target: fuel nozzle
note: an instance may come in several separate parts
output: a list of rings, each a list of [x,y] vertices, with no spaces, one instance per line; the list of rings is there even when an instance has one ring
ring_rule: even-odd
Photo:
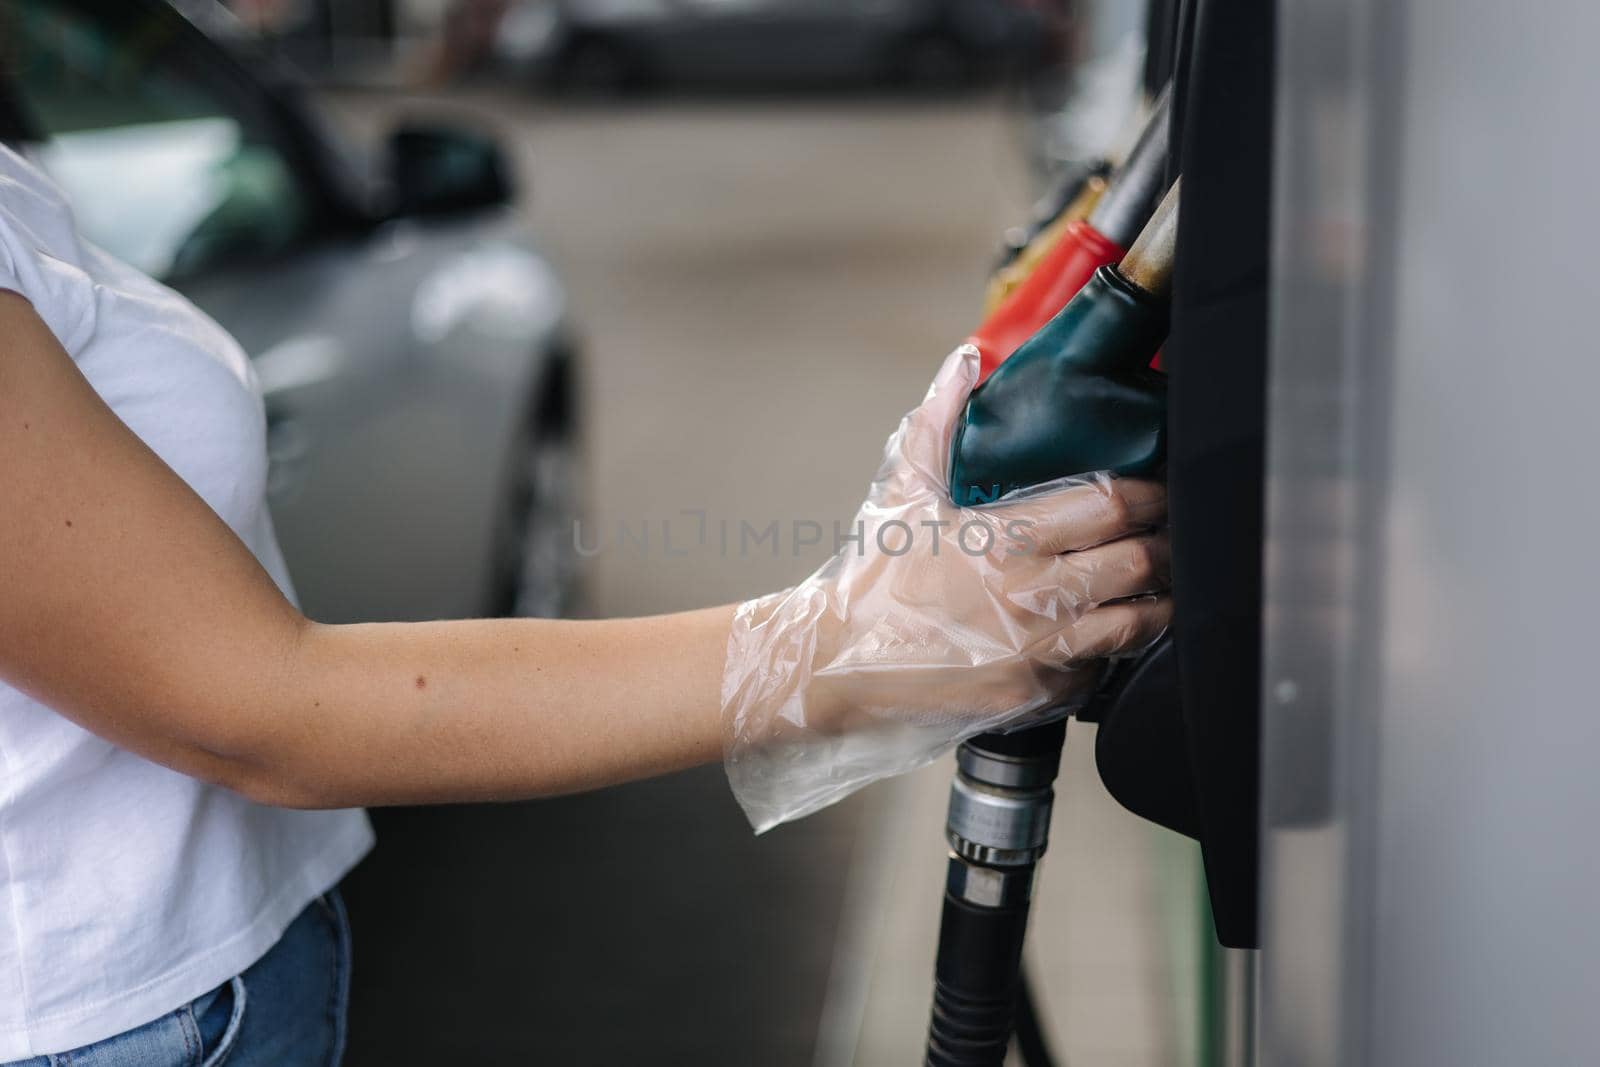
[[[990,503],[1011,492],[1071,476],[1101,471],[1122,475],[1148,474],[1163,462],[1165,446],[1165,376],[1148,365],[1167,334],[1169,293],[1180,192],[1176,182],[1118,266],[1101,265],[1077,296],[972,392],[954,433],[950,467],[950,496],[961,507]]]
[[[980,382],[1031,338],[1083,288],[1098,268],[1119,261],[1142,227],[1163,190],[1169,150],[1170,90],[1164,90],[1155,102],[1130,154],[1112,173],[1103,191],[1098,193],[1086,218],[1069,222],[1028,273],[992,311],[968,341],[981,351]]]

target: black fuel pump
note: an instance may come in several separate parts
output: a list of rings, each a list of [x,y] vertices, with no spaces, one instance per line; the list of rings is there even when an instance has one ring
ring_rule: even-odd
[[[1060,313],[974,390],[960,419],[951,449],[951,496],[962,504],[978,503],[1017,489],[1088,471],[1147,474],[1160,462],[1165,432],[1164,376],[1148,366],[1167,333],[1167,299],[1180,191],[1175,183],[1119,265],[1102,267]],[[1020,986],[1020,964],[1035,870],[1047,843],[1053,794],[1067,724],[1063,718],[1046,726],[974,737],[958,747],[958,771],[951,788],[946,834],[950,847],[926,1062],[935,1067],[1000,1064],[1009,1043]]]
[[[1185,187],[1172,284],[1171,332],[1164,350],[1168,375],[1167,470],[1175,616],[1169,636],[1121,674],[1098,708],[1097,766],[1108,791],[1130,810],[1200,841],[1217,939],[1226,948],[1254,948],[1258,942],[1257,885],[1264,448],[1266,418],[1269,230],[1274,37],[1272,0],[1236,0],[1227,4],[1187,0],[1179,13],[1173,144]]]
[[[1258,943],[1257,886],[1261,614],[1269,228],[1273,99],[1274,3],[1270,0],[1155,0],[1149,25],[1172,35],[1152,43],[1153,77],[1173,76],[1171,175],[1183,173],[1183,210],[1176,224],[1165,368],[1164,423],[1143,470],[1165,455],[1173,561],[1174,623],[1168,635],[1138,660],[1118,665],[1081,717],[1098,723],[1096,763],[1109,792],[1132,811],[1200,841],[1217,937],[1222,946],[1251,949]],[[951,846],[928,1064],[1000,1064],[1014,1009],[1029,1016],[1035,1006],[1018,974],[1033,866],[1046,845],[1051,798],[1064,724],[1007,735],[986,735],[960,747],[948,828]],[[1136,449],[1101,455],[1067,473],[1136,463]],[[1034,404],[1046,437],[1061,433],[1071,411],[1048,412]],[[995,480],[963,471],[951,486],[993,493]],[[1136,403],[1121,409],[1145,426],[1149,407]],[[1033,1066],[1045,1062],[1036,1040],[1023,1043]]]

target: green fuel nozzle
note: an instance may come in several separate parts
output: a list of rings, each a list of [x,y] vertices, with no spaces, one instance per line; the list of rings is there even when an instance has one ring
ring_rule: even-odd
[[[950,496],[960,507],[991,503],[1012,492],[1069,477],[1103,471],[1123,476],[1153,473],[1164,460],[1166,432],[1166,376],[1148,367],[1168,331],[1168,295],[1176,237],[1179,185],[1174,183],[1119,265],[1101,267],[1077,295],[971,393],[953,437],[950,473]]]

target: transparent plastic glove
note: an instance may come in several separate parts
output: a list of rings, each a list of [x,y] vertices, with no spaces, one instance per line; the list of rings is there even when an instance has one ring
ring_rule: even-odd
[[[1099,475],[1063,480],[972,510],[950,503],[946,476],[954,424],[978,375],[978,350],[964,344],[945,362],[922,404],[901,421],[857,518],[860,541],[844,541],[836,555],[800,586],[741,604],[733,620],[722,687],[725,764],[734,794],[758,832],[822,808],[875,780],[923,766],[970,735],[1044,720],[1082,703],[1094,689],[1101,657],[1138,650],[1158,638],[1170,619],[1170,603],[1158,593],[1168,584],[1165,534],[1165,493],[1160,485]]]

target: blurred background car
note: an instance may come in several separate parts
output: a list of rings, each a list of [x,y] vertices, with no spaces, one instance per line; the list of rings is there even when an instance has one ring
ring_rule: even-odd
[[[228,329],[252,356],[267,407],[270,507],[303,604],[312,617],[332,621],[558,613],[570,603],[576,457],[575,350],[561,284],[513,210],[509,166],[493,140],[467,127],[402,122],[365,160],[324,128],[295,77],[217,4],[190,2],[180,10],[158,0],[14,0],[8,4],[9,80],[36,139],[30,151],[70,195],[83,233],[116,256],[180,289]]]
[[[501,58],[556,87],[595,91],[634,88],[653,83],[753,86],[881,82],[927,86],[960,84],[1036,58],[1045,43],[1040,6],[1017,0],[520,0],[510,5],[500,23],[497,45]]]

